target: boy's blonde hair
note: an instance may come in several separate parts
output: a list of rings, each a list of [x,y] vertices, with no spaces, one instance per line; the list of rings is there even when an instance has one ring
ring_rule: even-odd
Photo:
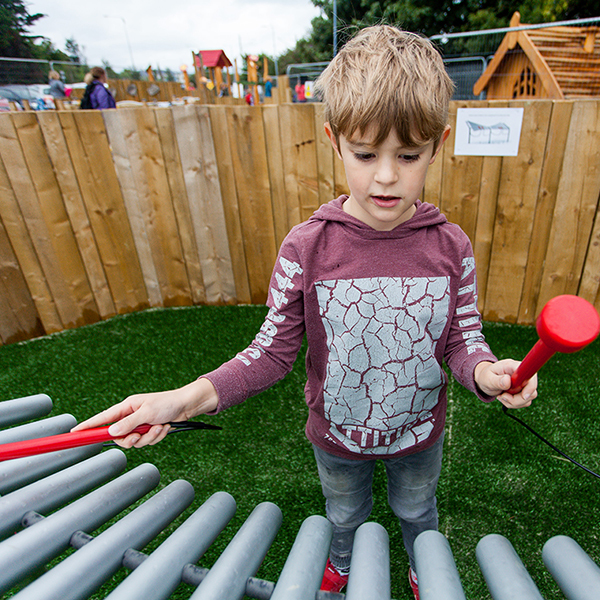
[[[357,132],[361,135],[374,132],[373,145],[381,144],[393,129],[402,143],[408,147],[419,147],[434,140],[437,147],[448,121],[448,107],[453,91],[453,83],[447,74],[441,57],[430,41],[418,35],[385,25],[364,28],[343,47],[318,79],[316,89],[325,106],[325,116],[336,139],[343,135],[350,140]]]

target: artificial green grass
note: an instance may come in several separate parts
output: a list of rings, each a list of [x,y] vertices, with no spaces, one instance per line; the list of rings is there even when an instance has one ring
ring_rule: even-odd
[[[498,403],[483,404],[456,383],[451,381],[444,466],[438,490],[440,529],[449,539],[467,598],[476,600],[490,598],[475,557],[476,544],[486,534],[497,533],[509,538],[546,600],[564,598],[541,561],[542,544],[557,533],[573,537],[596,563],[600,563],[599,525],[600,521],[600,481],[556,456],[551,449],[503,414]],[[133,393],[179,387],[231,358],[251,341],[266,315],[265,307],[241,306],[153,310],[118,317],[98,324],[0,348],[0,401],[38,393],[47,393],[54,402],[53,414],[72,413],[79,422]],[[157,446],[127,450],[128,469],[148,461],[161,471],[161,488],[177,479],[187,479],[197,492],[194,503],[153,545],[157,544],[216,491],[227,491],[237,500],[237,514],[199,563],[209,568],[257,505],[267,501],[277,504],[283,512],[283,524],[256,576],[276,582],[303,520],[312,514],[324,514],[324,504],[310,444],[303,435],[307,409],[303,400],[304,348],[291,374],[273,388],[235,408],[208,419],[224,430],[172,434]],[[600,471],[600,430],[597,417],[600,400],[600,345],[598,341],[575,355],[557,355],[540,371],[540,395],[531,408],[518,411],[518,415],[563,450],[596,471]],[[387,505],[383,468],[379,464],[374,485],[375,507],[370,519],[381,523],[390,534],[392,596],[398,600],[413,600],[406,578],[407,560],[396,519]],[[522,358],[538,338],[534,328],[486,323],[484,333],[498,357]],[[102,598],[127,573],[123,570],[93,597]],[[188,598],[192,590],[183,583],[173,597]]]

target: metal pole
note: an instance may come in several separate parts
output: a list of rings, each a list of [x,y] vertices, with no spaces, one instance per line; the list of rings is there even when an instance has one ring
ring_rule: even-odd
[[[476,548],[476,554],[479,565],[487,584],[489,590],[494,600],[544,600],[510,542],[502,536],[497,534],[490,534],[481,539]]]
[[[127,44],[130,56],[132,70],[135,71],[137,70],[134,63],[133,55],[131,45],[129,39],[127,27],[126,22],[124,18],[120,16],[104,15],[105,18],[113,18],[120,19],[123,23],[125,34]]]
[[[90,532],[106,522],[158,485],[160,476],[157,468],[150,464],[143,464],[40,521],[0,543],[0,594],[4,593],[17,583],[66,549],[73,533],[79,530]]]
[[[217,492],[212,496],[190,517],[105,599],[108,600],[155,600],[169,597],[182,580],[183,569],[187,563],[196,563],[206,551],[214,540],[234,515],[236,510],[236,503],[232,496],[225,492]]]
[[[63,414],[27,424],[0,431],[0,444],[10,443],[55,435],[68,432],[77,424],[76,418],[68,414]]]
[[[190,598],[190,600],[241,600],[245,593],[247,579],[255,574],[273,541],[282,521],[282,511],[274,504],[265,501],[256,507]]]
[[[83,600],[87,598],[115,573],[121,568],[123,554],[129,548],[142,548],[146,545],[190,505],[194,497],[194,491],[191,484],[183,480],[177,480],[172,483],[149,499],[63,561],[14,596],[20,600]]]
[[[270,600],[304,600],[308,598],[315,598],[317,592],[320,588],[332,538],[332,527],[330,522],[322,516],[311,516],[304,521],[284,566]]]
[[[350,572],[347,589],[346,600],[391,600],[390,573],[389,537],[387,531],[377,523],[370,522],[362,524],[356,531],[351,561]]]
[[[333,56],[335,57],[337,54],[337,4],[336,0],[333,0]]]
[[[49,396],[45,394],[38,394],[0,402],[0,427],[4,427],[24,422],[47,415],[52,409],[53,403]]]
[[[0,463],[0,494],[7,494],[47,476],[100,453],[103,448],[102,443],[78,448],[6,461]]]
[[[576,542],[569,537],[560,535],[554,537],[547,541],[542,550],[543,561],[565,596],[570,600],[588,600],[592,598],[600,598],[600,569]]]
[[[437,531],[432,530],[421,533],[414,542],[414,549],[420,596],[421,600],[465,600],[465,596],[450,546],[445,536]]]
[[[125,469],[127,462],[124,452],[113,449],[47,477],[9,494],[0,499],[0,540],[20,529],[22,518],[29,511],[44,512],[50,512],[64,505],[101,484],[106,483]]]

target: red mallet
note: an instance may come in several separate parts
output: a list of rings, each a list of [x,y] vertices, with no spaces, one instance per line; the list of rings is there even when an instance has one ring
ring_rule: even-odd
[[[572,295],[560,295],[547,302],[537,319],[536,326],[539,339],[513,374],[511,380],[512,386],[508,393],[517,394],[524,386],[525,382],[531,378],[551,357],[555,352],[570,353],[578,351],[586,346],[596,339],[600,332],[600,316],[592,304],[580,297]]]
[[[106,442],[115,439],[108,432],[109,426],[90,429],[23,441],[9,443],[0,445],[0,461],[14,459],[34,455],[52,452],[93,444]],[[144,424],[134,429],[133,431],[140,434],[145,434],[152,426]]]
[[[0,445],[0,462],[7,460],[68,449],[88,445],[106,442],[116,438],[108,433],[109,426],[101,427],[40,438],[4,444]],[[170,429],[169,434],[173,431],[186,431],[206,429],[211,430],[222,430],[220,426],[197,421],[168,422]],[[146,434],[153,425],[144,424],[135,428],[131,433]]]

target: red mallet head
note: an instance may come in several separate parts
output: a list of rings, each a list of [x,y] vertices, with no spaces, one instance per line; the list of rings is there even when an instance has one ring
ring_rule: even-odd
[[[535,374],[555,352],[570,353],[576,352],[589,344],[597,338],[600,332],[600,316],[592,304],[582,298],[572,295],[562,295],[554,298],[545,305],[536,321],[536,327],[539,339],[512,376],[512,386],[509,392],[514,394],[521,390],[525,382]]]

